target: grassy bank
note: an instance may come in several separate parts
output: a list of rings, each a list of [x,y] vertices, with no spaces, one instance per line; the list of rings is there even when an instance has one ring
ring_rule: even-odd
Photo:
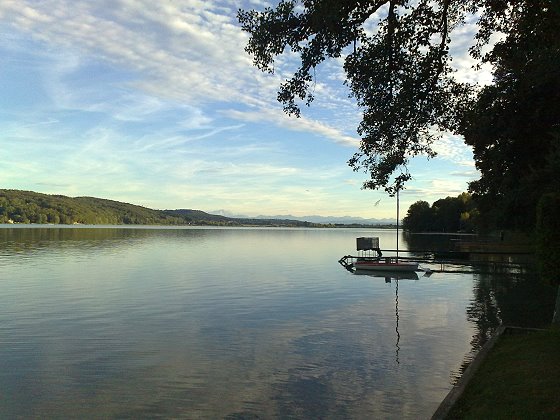
[[[490,352],[447,417],[449,419],[479,419],[483,418],[502,419],[543,419],[560,418],[560,329],[523,334],[503,334]]]

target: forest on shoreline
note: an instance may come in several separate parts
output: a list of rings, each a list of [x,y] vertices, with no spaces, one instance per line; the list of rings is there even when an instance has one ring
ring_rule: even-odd
[[[165,210],[157,210],[131,204],[105,199],[90,197],[70,197],[62,195],[53,195],[21,190],[0,189],[0,223],[37,224],[63,224],[70,225],[75,224],[98,225],[178,225],[245,226],[313,227],[371,227],[375,225],[362,225],[324,224],[288,219],[234,218],[206,213],[200,210],[185,209]],[[391,226],[377,226],[381,227],[393,227]]]

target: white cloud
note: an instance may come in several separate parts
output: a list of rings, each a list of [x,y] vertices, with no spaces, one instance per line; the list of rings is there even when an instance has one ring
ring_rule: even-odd
[[[288,128],[295,131],[301,131],[313,133],[329,138],[337,143],[348,146],[357,147],[360,139],[349,136],[330,126],[321,122],[315,120],[311,120],[305,117],[298,118],[285,115],[281,111],[273,109],[262,109],[254,111],[242,111],[231,109],[222,111],[222,114],[234,119],[252,122],[259,122],[265,120],[270,121],[280,127]]]
[[[433,143],[433,149],[437,154],[437,158],[451,161],[457,164],[472,166],[473,158],[471,146],[466,145],[462,137],[454,135],[445,132],[441,139]]]
[[[467,187],[466,182],[460,180],[444,178],[433,178],[429,180],[416,182],[406,187],[406,190],[401,195],[401,202],[404,209],[408,208],[413,202],[420,200],[429,202],[431,204],[435,201],[450,196],[454,197],[466,191]]]

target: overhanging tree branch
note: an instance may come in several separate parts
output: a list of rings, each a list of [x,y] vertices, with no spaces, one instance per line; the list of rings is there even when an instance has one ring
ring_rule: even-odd
[[[470,87],[454,80],[449,53],[450,31],[464,22],[467,16],[477,13],[481,16],[478,43],[473,51],[474,57],[495,31],[513,27],[506,17],[514,16],[519,4],[545,0],[316,0],[281,0],[276,8],[268,8],[261,12],[239,10],[238,16],[244,30],[251,34],[246,50],[253,55],[255,65],[265,71],[274,71],[274,58],[289,50],[298,54],[301,61],[293,76],[281,84],[278,97],[287,114],[300,115],[300,103],[310,105],[313,100],[314,69],[327,58],[342,57],[346,47],[353,45],[353,49],[345,54],[344,67],[347,77],[346,82],[363,115],[357,130],[361,138],[360,148],[348,162],[354,170],[364,170],[370,177],[364,184],[364,188],[384,188],[391,193],[412,177],[407,168],[410,158],[420,155],[431,157],[436,156],[431,144],[439,138],[441,130],[458,130],[459,115],[469,103]],[[364,27],[376,12],[381,16],[375,30],[367,32]]]

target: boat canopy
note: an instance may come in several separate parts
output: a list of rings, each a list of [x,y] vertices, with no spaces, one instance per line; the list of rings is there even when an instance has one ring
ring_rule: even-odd
[[[380,249],[379,244],[379,237],[357,237],[356,240],[357,251],[378,250]]]

